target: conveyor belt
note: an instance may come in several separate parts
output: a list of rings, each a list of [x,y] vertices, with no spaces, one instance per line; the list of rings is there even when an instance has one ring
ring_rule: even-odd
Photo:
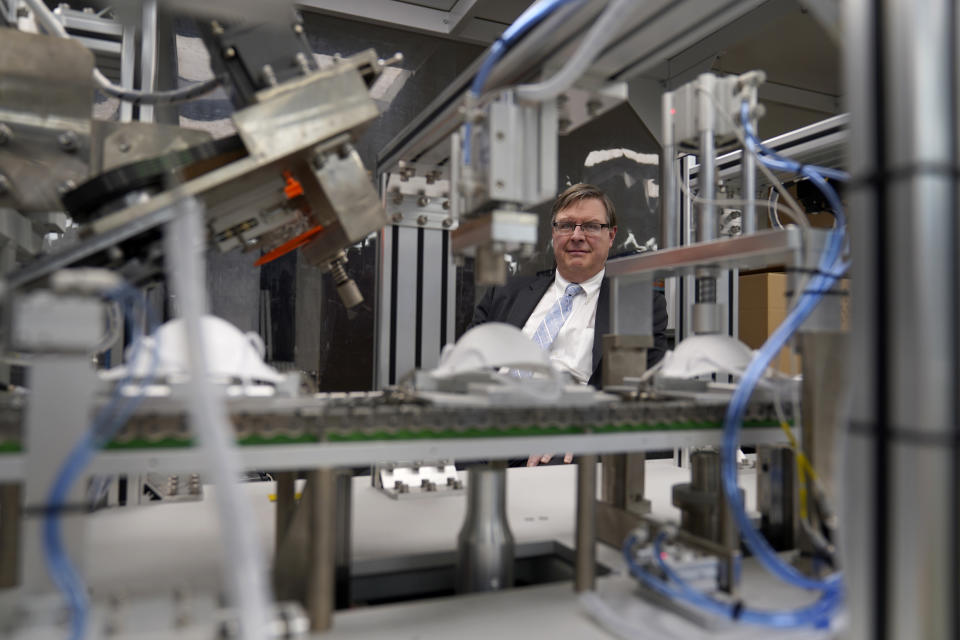
[[[323,394],[303,399],[253,398],[233,400],[228,403],[238,442],[243,445],[262,445],[298,443],[396,441],[400,440],[493,438],[715,429],[721,428],[726,408],[724,404],[703,405],[681,400],[619,401],[585,407],[454,407],[430,405],[373,392],[368,394]],[[148,400],[107,447],[111,449],[149,449],[193,446],[193,439],[185,413],[174,400]],[[21,451],[21,429],[25,399],[21,396],[0,403],[0,453]],[[749,408],[744,427],[770,427],[778,424],[773,405],[756,403]]]

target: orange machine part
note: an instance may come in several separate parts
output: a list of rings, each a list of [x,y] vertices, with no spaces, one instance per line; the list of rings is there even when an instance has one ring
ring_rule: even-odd
[[[254,266],[260,266],[267,263],[308,243],[314,237],[325,229],[322,225],[319,225],[284,243],[260,257],[254,264]]]
[[[294,197],[302,196],[304,192],[302,186],[292,175],[289,171],[284,171],[283,176],[285,180],[284,192],[287,198],[292,200]]]

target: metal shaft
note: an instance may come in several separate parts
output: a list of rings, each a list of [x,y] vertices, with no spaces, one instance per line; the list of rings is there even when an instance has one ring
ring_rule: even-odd
[[[21,496],[21,486],[17,484],[1,484],[0,489],[0,589],[15,587],[19,581],[19,562],[21,515],[22,511]]]
[[[513,585],[514,565],[514,539],[508,524],[506,510],[506,469],[476,466],[469,468],[467,513],[458,538],[458,555],[456,573],[457,590],[461,593],[499,590]]]
[[[577,484],[576,548],[575,587],[577,592],[594,590],[596,579],[595,573],[596,561],[596,516],[597,470],[598,457],[594,454],[581,456],[578,463]]]
[[[276,549],[279,551],[290,524],[296,507],[295,492],[295,486],[296,472],[281,472],[276,474],[277,479],[276,492],[275,533]]]
[[[717,207],[715,203],[716,193],[715,160],[716,156],[715,135],[716,108],[712,99],[716,83],[716,77],[708,72],[698,76],[698,114],[700,137],[699,170],[698,183],[703,201],[700,206],[696,232],[696,238],[699,243],[716,239],[718,232]]]
[[[659,248],[664,249],[678,246],[679,226],[679,189],[677,171],[676,144],[674,138],[674,124],[673,120],[674,102],[672,92],[665,92],[662,101],[663,139],[663,149],[660,159],[660,243]]]
[[[742,172],[742,197],[746,202],[742,211],[741,228],[742,235],[747,235],[755,233],[757,229],[757,214],[755,201],[757,196],[756,177],[756,159],[754,155],[745,150],[743,151]]]
[[[335,535],[336,539],[335,550],[335,604],[337,609],[348,608],[351,602],[350,580],[351,574],[352,540],[352,474],[341,469],[337,474],[336,483],[336,504]]]
[[[715,160],[715,142],[713,129],[701,132],[701,139],[700,150],[701,154],[698,181],[700,188],[700,196],[704,201],[700,205],[696,239],[699,243],[716,239],[718,226],[717,217],[717,207],[714,202],[716,197]]]
[[[148,91],[153,91],[156,87],[158,68],[157,60],[158,54],[157,38],[158,22],[158,5],[157,0],[144,0],[141,6],[141,90]],[[143,122],[154,122],[154,107],[150,105],[139,105],[139,120]]]
[[[335,598],[336,506],[336,472],[332,469],[322,469],[309,472],[305,494],[311,501],[309,528],[309,568],[307,580],[306,603],[312,631],[321,631],[329,629],[332,625]]]

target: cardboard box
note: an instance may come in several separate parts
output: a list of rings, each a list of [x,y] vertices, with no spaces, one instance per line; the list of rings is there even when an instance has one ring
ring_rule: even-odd
[[[739,276],[739,339],[753,349],[759,348],[769,336],[785,319],[787,312],[787,275],[783,273],[757,273]],[[801,374],[801,358],[788,346],[783,348],[772,364],[774,368],[789,375]]]

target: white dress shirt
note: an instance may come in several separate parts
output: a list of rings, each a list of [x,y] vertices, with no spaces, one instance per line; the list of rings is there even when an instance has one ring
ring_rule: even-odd
[[[560,370],[570,372],[580,383],[587,383],[593,372],[593,351],[595,319],[600,287],[606,270],[602,269],[599,273],[580,284],[584,291],[573,298],[571,313],[561,328],[550,349],[550,359]],[[524,325],[522,331],[527,337],[532,339],[538,327],[548,313],[563,296],[567,286],[571,283],[556,272],[554,282],[547,290]]]

